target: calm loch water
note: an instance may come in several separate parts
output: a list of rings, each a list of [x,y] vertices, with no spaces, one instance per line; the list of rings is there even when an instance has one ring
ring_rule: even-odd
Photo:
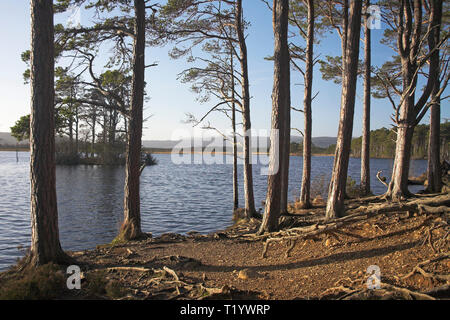
[[[143,231],[159,235],[167,232],[184,233],[195,230],[204,234],[230,226],[232,220],[232,164],[173,164],[170,155],[154,155],[160,164],[145,169],[141,177],[141,205]],[[122,219],[124,167],[78,166],[58,166],[56,170],[60,236],[63,250],[81,250],[94,248],[98,244],[110,242],[117,233]],[[20,153],[17,164],[15,152],[0,152],[0,270],[6,268],[23,255],[23,248],[29,246],[30,237],[29,176],[29,153]],[[383,170],[383,176],[390,176],[393,161],[385,159],[373,159],[371,164],[372,170],[372,191],[377,194],[384,193],[385,187],[375,179],[376,171]],[[298,195],[301,181],[302,157],[291,157],[291,165],[289,194],[292,201]],[[314,157],[312,164],[312,177],[318,179],[329,179],[333,163],[333,157]],[[261,202],[265,199],[267,177],[260,175],[262,165],[254,165],[254,188],[257,208],[261,208]],[[349,175],[358,182],[360,173],[360,159],[350,159]],[[413,160],[411,167],[411,174],[418,175],[426,171],[426,160]],[[241,203],[243,203],[242,167],[240,167],[240,187]]]

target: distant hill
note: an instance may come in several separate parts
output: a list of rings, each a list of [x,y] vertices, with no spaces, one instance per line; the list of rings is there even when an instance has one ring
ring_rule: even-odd
[[[159,149],[171,149],[178,145],[182,140],[177,141],[169,140],[147,140],[143,141],[144,148]],[[312,139],[312,143],[316,146],[322,148],[327,148],[331,145],[336,144],[338,138],[332,137],[316,137]],[[301,136],[291,136],[291,142],[300,143],[304,140]],[[203,146],[211,146],[212,140],[210,141],[203,141]],[[259,141],[264,141],[265,138],[269,142],[269,138],[265,137],[261,137]],[[256,137],[253,138],[253,144],[256,145],[257,141]],[[195,146],[200,146],[200,142],[195,142]],[[188,140],[186,140],[182,143],[188,143]]]
[[[16,146],[17,142],[16,138],[15,138],[8,132],[0,132],[0,146]],[[28,141],[23,141],[18,144],[21,146],[26,146],[28,145]]]
[[[313,137],[312,139],[312,143],[316,146],[322,148],[328,148],[328,147],[337,143],[337,138],[335,137]],[[291,142],[300,143],[303,141],[303,137],[299,136],[292,136],[291,138]]]
[[[181,140],[177,141],[169,140],[143,140],[143,148],[156,149],[172,149],[179,144]],[[311,139],[315,146],[322,148],[327,148],[331,145],[336,144],[337,138],[329,137],[316,137]],[[0,146],[15,146],[18,141],[7,132],[0,132]],[[301,143],[304,139],[300,136],[291,136],[291,142]],[[211,146],[212,140],[210,141],[203,141],[203,146]],[[18,145],[25,146],[28,144],[28,141],[23,141]],[[256,145],[257,141],[256,137],[253,138],[253,144]],[[268,142],[270,138],[262,137],[261,140],[267,139]],[[196,147],[201,145],[196,141]]]

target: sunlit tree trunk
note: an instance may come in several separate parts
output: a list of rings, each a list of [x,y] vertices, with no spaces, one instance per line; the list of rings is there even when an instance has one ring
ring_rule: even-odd
[[[369,14],[368,9],[370,6],[370,0],[366,0],[365,5],[365,10],[366,10],[364,22],[365,28],[365,38],[364,42],[365,54],[364,89],[363,127],[361,157],[361,191],[362,195],[368,195],[371,193],[370,180],[370,136],[371,90],[371,30],[369,24]]]
[[[141,226],[140,201],[140,169],[142,138],[143,108],[145,77],[145,0],[134,0],[135,19],[133,65],[132,93],[128,132],[128,142],[126,160],[126,172],[124,196],[124,220],[119,237],[128,240],[137,238],[142,235]]]
[[[434,83],[433,92],[431,95],[431,104],[430,127],[428,147],[428,165],[427,178],[428,182],[427,191],[433,193],[441,192],[442,186],[442,181],[440,161],[441,147],[440,142],[441,100],[438,94],[440,90],[440,81],[439,76],[435,74],[434,77]],[[442,27],[438,24],[438,20],[442,20],[442,11],[443,7],[442,0],[438,0],[433,3],[431,8],[433,11],[433,16],[436,20],[434,23],[436,24],[434,32],[431,37],[433,37],[432,43],[437,44],[440,40]],[[434,66],[439,60],[440,54],[440,50],[436,49],[431,59],[432,59]]]
[[[342,91],[340,119],[334,164],[332,176],[330,184],[326,212],[326,216],[328,219],[342,216],[344,209],[345,192],[352,136],[357,77],[359,52],[359,46],[361,26],[362,1],[351,1],[350,7],[349,26],[347,34],[347,40],[345,60],[345,66],[346,74],[342,82]]]
[[[232,141],[233,147],[233,212],[239,208],[239,202],[238,179],[237,155],[237,145],[236,122],[236,114],[235,91],[234,67],[234,55],[232,51],[230,54],[230,61],[231,81],[232,117],[232,127],[233,137]]]
[[[94,107],[92,111],[92,131],[91,150],[91,158],[95,158],[95,150],[96,132],[96,128],[97,114],[96,107]]]
[[[427,34],[429,51],[430,53],[428,78],[426,86],[417,102],[415,102],[415,94],[418,81],[416,71],[418,67],[418,55],[420,51],[422,42],[421,33],[422,27],[422,0],[414,0],[412,3],[406,0],[401,0],[401,9],[399,12],[399,19],[401,27],[398,32],[398,46],[400,54],[402,66],[403,95],[405,97],[399,111],[397,123],[397,133],[396,150],[391,181],[385,197],[395,200],[402,200],[412,195],[408,189],[408,178],[414,129],[427,110],[425,104],[439,80],[439,52],[436,48],[440,34],[440,26],[442,19],[442,0],[434,0],[430,2],[430,17],[431,25]]]
[[[242,6],[242,0],[236,0],[235,6],[236,14],[236,30],[238,37],[240,52],[240,56],[239,58],[241,66],[242,82],[242,111],[244,135],[244,188],[245,210],[245,214],[248,219],[254,216],[256,212],[255,207],[253,185],[253,176],[251,159],[252,155],[251,144],[251,131],[250,108],[249,78],[248,71],[247,49],[244,32]]]
[[[51,262],[56,263],[68,263],[72,261],[62,250],[59,239],[58,216],[56,190],[55,157],[55,130],[54,107],[54,39],[53,4],[52,0],[31,0],[31,25],[32,29],[31,58],[31,102],[30,143],[31,150],[30,163],[31,195],[31,250],[29,258],[29,263],[34,266],[41,265]]]
[[[281,147],[280,152],[284,154],[283,161],[281,168],[282,172],[281,177],[281,188],[280,211],[282,213],[288,213],[288,199],[289,177],[290,151],[290,147],[291,133],[290,135],[291,122],[290,107],[289,110],[285,110],[286,113],[284,117],[285,124],[284,129],[284,136]]]
[[[274,0],[273,9],[273,23],[275,43],[274,56],[274,83],[272,95],[272,126],[271,139],[270,162],[269,166],[270,174],[268,178],[268,189],[266,199],[265,212],[259,233],[270,232],[274,231],[278,229],[281,206],[281,193],[282,167],[285,163],[283,158],[289,155],[284,152],[278,152],[276,146],[281,146],[285,137],[285,117],[290,107],[290,57],[288,43],[288,23],[289,1],[285,0]]]
[[[435,100],[431,108],[430,125],[430,129],[428,147],[428,167],[427,178],[428,182],[427,191],[431,193],[437,193],[441,191],[442,185],[440,162],[440,99],[433,94],[431,99]],[[435,87],[434,92],[439,91],[439,87]]]
[[[341,39],[342,53],[342,78],[343,80],[346,74],[346,60],[348,41],[349,19],[349,0],[343,0],[343,12],[342,33]]]
[[[314,26],[315,22],[314,9],[314,0],[308,0],[308,29],[307,33],[306,56],[305,84],[304,101],[304,127],[303,154],[303,165],[301,189],[300,200],[301,206],[304,208],[311,208],[311,196],[310,192],[311,186],[311,167],[312,145],[312,95],[313,79],[314,57]]]

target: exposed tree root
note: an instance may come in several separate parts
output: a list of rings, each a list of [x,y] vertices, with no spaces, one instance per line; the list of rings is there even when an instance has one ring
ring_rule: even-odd
[[[439,214],[448,212],[448,205],[450,205],[450,194],[446,194],[432,198],[413,199],[403,202],[391,202],[376,204],[371,204],[347,211],[350,214],[344,217],[327,221],[323,220],[320,222],[309,226],[298,228],[293,228],[274,233],[258,236],[247,236],[247,239],[256,240],[266,240],[263,248],[262,257],[266,258],[269,245],[272,243],[288,241],[290,245],[285,255],[288,256],[298,240],[310,238],[322,234],[327,233],[360,221],[383,213],[400,212],[411,212]],[[432,240],[431,229],[428,241],[431,243],[431,247],[436,251],[432,244]]]
[[[410,297],[416,300],[436,300],[435,298],[426,294],[418,292],[413,291],[408,289],[395,286],[390,284],[382,283],[381,284],[381,288],[390,291],[401,293],[407,300],[409,296]]]
[[[415,274],[418,273],[427,278],[435,279],[437,280],[450,282],[450,274],[446,275],[442,275],[429,272],[427,272],[422,268],[425,266],[429,264],[443,260],[449,259],[450,257],[450,253],[445,253],[436,258],[427,260],[420,263],[409,273],[401,278],[403,280],[409,278]]]
[[[436,300],[436,298],[427,293],[416,292],[406,288],[400,287],[385,283],[380,283],[380,289],[370,289],[363,287],[357,289],[353,289],[349,287],[341,286],[336,287],[325,290],[320,296],[321,299],[333,298],[339,300],[351,300],[384,299],[394,299],[400,297],[406,300]],[[434,295],[442,293],[445,287],[434,292],[429,292]]]
[[[433,297],[437,298],[446,297],[450,297],[450,285],[447,284],[436,288],[434,288],[424,293],[426,294]]]

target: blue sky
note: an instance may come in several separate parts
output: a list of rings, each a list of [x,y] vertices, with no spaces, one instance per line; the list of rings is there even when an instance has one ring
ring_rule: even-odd
[[[146,52],[147,64],[157,61],[160,65],[146,70],[147,92],[151,100],[146,104],[145,116],[153,115],[144,125],[144,139],[160,140],[171,139],[174,131],[178,129],[188,130],[191,126],[182,123],[187,112],[201,116],[212,104],[198,104],[195,94],[190,91],[189,85],[180,83],[176,75],[188,66],[183,59],[173,60],[167,56],[170,46],[162,48],[148,48]],[[22,74],[26,66],[20,59],[20,53],[28,49],[30,42],[30,23],[29,0],[1,0],[0,5],[0,34],[2,42],[0,84],[0,132],[8,131],[19,117],[29,113],[30,105],[30,86],[23,83]],[[251,24],[248,34],[247,42],[249,57],[249,67],[251,102],[251,116],[253,128],[257,130],[270,128],[272,82],[273,78],[273,63],[263,59],[273,53],[273,37],[271,13],[260,0],[246,0],[244,4],[244,14]],[[313,105],[313,136],[336,136],[339,117],[341,87],[331,82],[323,81],[317,66],[314,76],[314,92],[320,92]],[[372,121],[371,125],[373,129],[390,126],[391,105],[385,100],[372,100]],[[392,50],[378,43],[384,30],[373,30],[373,63],[380,64],[394,54]],[[316,48],[316,54],[327,55],[340,55],[340,40],[336,34],[328,34]],[[302,78],[298,72],[292,72],[292,106],[301,107],[303,98]],[[360,136],[361,128],[363,88],[359,82],[355,109],[354,136]],[[210,119],[211,123],[222,129],[228,128],[229,120],[221,115],[213,115]],[[292,127],[303,129],[303,115],[293,112]],[[442,118],[450,118],[450,110],[448,100],[442,104]],[[82,24],[88,23],[90,17],[82,14]],[[55,22],[64,22],[64,17],[57,17]],[[429,117],[425,116],[424,122],[428,122]]]

